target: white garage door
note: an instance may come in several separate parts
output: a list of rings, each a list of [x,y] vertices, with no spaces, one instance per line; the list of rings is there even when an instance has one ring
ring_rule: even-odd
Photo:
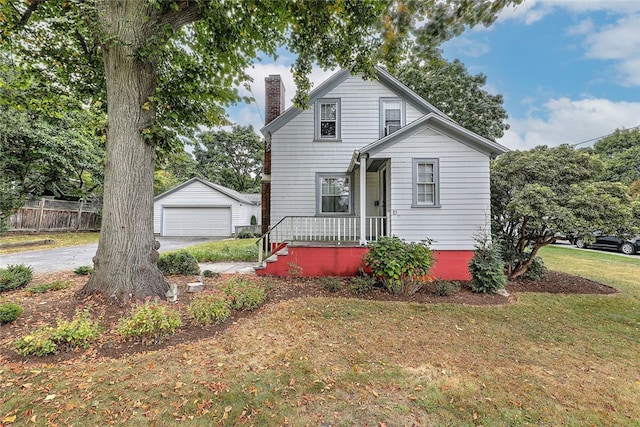
[[[228,207],[163,207],[163,236],[231,236],[231,209]]]

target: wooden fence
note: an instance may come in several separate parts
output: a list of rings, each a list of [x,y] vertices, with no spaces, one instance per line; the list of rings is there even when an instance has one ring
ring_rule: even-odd
[[[88,231],[100,229],[101,220],[100,205],[93,203],[81,201],[77,202],[65,201],[42,198],[41,200],[28,200],[23,207],[10,217],[10,230],[15,231]]]

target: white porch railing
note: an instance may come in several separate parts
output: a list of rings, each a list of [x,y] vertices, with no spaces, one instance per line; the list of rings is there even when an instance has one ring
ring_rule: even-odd
[[[263,260],[282,247],[287,243],[295,241],[306,242],[357,242],[361,239],[360,226],[360,218],[351,216],[347,217],[295,217],[289,216],[284,218],[263,235],[257,243],[259,257],[258,261],[261,265]],[[385,235],[386,225],[386,217],[366,217],[365,236],[368,241],[374,241]]]

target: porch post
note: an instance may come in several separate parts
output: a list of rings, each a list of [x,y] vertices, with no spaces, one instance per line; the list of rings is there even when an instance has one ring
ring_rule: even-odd
[[[359,187],[360,195],[360,245],[366,245],[367,241],[366,238],[366,178],[368,155],[364,153],[361,153],[360,158],[360,183]]]

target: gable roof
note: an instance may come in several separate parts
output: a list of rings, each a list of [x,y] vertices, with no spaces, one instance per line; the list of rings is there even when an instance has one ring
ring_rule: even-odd
[[[355,151],[348,169],[350,172],[355,167],[355,163],[359,159],[361,154],[370,154],[374,155],[384,148],[399,142],[412,135],[426,128],[432,129],[472,148],[487,155],[492,158],[509,150],[504,146],[481,136],[465,128],[454,122],[434,113],[429,113],[403,127],[397,131],[373,142],[360,149]]]
[[[424,114],[434,113],[450,121],[453,121],[447,115],[425,100],[416,93],[401,82],[382,67],[376,66],[376,77],[378,81],[399,95],[417,106],[418,109]],[[323,97],[351,76],[348,69],[341,69],[319,85],[309,93],[309,102],[311,106],[318,99]],[[261,129],[261,133],[266,137],[276,131],[303,111],[295,106],[291,106],[283,113]]]
[[[154,202],[159,200],[188,186],[195,182],[198,182],[215,190],[241,203],[256,205],[258,204],[253,197],[238,192],[234,190],[218,184],[215,184],[197,177],[194,177],[183,183],[155,197]]]

